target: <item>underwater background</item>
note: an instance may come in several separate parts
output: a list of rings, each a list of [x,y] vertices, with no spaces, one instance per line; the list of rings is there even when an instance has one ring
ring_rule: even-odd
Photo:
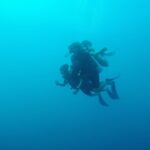
[[[124,1],[114,0],[34,0],[1,0],[0,3],[0,150],[150,150],[150,144],[150,55],[150,2],[147,0],[128,0]],[[109,107],[105,107],[100,105],[96,97],[87,97],[81,92],[76,95],[73,94],[69,87],[62,88],[55,85],[55,80],[62,80],[59,72],[59,68],[62,64],[70,62],[69,57],[64,57],[68,50],[68,46],[74,41],[90,40],[96,50],[106,47],[111,51],[115,51],[116,55],[108,58],[110,66],[102,71],[102,78],[111,77],[120,74],[120,78],[116,80],[117,88],[120,96],[120,100],[111,100],[108,96],[104,94],[105,100],[109,103]]]

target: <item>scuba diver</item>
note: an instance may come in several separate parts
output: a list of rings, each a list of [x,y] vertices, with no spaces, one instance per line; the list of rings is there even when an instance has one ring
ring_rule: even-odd
[[[119,97],[116,90],[114,79],[116,79],[116,77],[111,79],[107,79],[106,81],[102,82],[100,82],[99,70],[99,66],[95,60],[91,55],[89,52],[85,51],[80,43],[76,42],[74,43],[72,43],[69,47],[69,52],[73,55],[71,56],[72,68],[72,75],[75,76],[80,76],[80,79],[82,79],[82,84],[80,84],[82,88],[82,90],[87,96],[87,91],[88,93],[88,94],[92,92],[93,93],[94,91],[94,95],[96,94],[100,95],[99,96],[100,103],[102,100],[102,96],[101,98],[100,94],[102,91],[106,91],[112,99],[118,99]],[[112,92],[106,88],[109,84],[111,86],[111,90]],[[92,94],[88,95],[91,96],[91,95]],[[113,94],[114,92],[114,96]]]
[[[68,84],[72,87],[71,88],[75,90],[73,93],[75,94],[80,90],[85,94],[89,96],[98,96],[99,100],[100,103],[105,106],[109,106],[108,105],[103,99],[101,95],[102,90],[103,91],[106,91],[111,98],[114,99],[118,99],[119,97],[117,92],[116,89],[114,80],[115,78],[105,80],[104,82],[100,82],[99,75],[99,71],[97,63],[94,60],[91,56],[89,52],[85,51],[80,43],[76,42],[77,43],[72,43],[69,47],[69,51],[71,55],[72,53],[71,60],[72,64],[69,70],[69,65],[66,64],[60,67],[60,71],[64,80],[64,82],[63,83],[59,83],[57,80],[55,85],[64,86]],[[107,89],[109,85],[111,89]]]

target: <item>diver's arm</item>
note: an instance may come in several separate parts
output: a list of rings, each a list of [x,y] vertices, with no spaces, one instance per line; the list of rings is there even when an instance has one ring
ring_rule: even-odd
[[[104,53],[105,56],[111,56],[115,55],[115,51],[110,52]]]
[[[96,60],[98,64],[104,67],[108,67],[109,65],[108,61],[101,56],[102,55],[96,56],[98,55],[93,55],[94,59]]]
[[[104,48],[102,49],[96,53],[94,54],[97,56],[101,55],[102,57],[105,56],[113,56],[115,53],[115,51],[109,52],[108,53],[108,49],[106,48]]]
[[[95,53],[95,55],[99,56],[97,55],[99,55],[103,56],[108,49],[106,48],[102,48],[102,49]]]
[[[100,65],[104,67],[108,67],[109,65],[108,61],[105,59],[105,56],[111,56],[115,54],[115,52],[106,52],[109,50],[106,48],[104,48],[102,49],[98,52],[93,55],[94,57]]]
[[[102,65],[104,67],[108,67],[109,65],[108,61],[106,59],[100,58],[99,61],[100,59],[99,63],[100,61],[100,65]]]
[[[60,81],[55,81],[55,84],[58,86],[62,86],[62,87],[66,86],[67,82],[68,83],[65,79],[63,83],[58,82]]]

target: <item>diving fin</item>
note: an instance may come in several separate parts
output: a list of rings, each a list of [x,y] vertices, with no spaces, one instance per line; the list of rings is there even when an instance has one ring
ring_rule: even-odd
[[[111,91],[108,89],[106,89],[106,91],[111,98],[114,99],[119,99],[119,96],[117,91],[116,88],[115,82],[113,81],[111,85]]]
[[[98,94],[99,102],[100,104],[106,107],[110,106],[104,101],[104,100],[101,94],[100,93]]]

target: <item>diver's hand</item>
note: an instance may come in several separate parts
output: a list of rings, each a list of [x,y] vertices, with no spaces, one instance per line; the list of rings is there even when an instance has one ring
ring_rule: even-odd
[[[101,52],[102,55],[106,54],[104,53],[108,50],[105,46],[104,48],[102,48],[100,52]]]

